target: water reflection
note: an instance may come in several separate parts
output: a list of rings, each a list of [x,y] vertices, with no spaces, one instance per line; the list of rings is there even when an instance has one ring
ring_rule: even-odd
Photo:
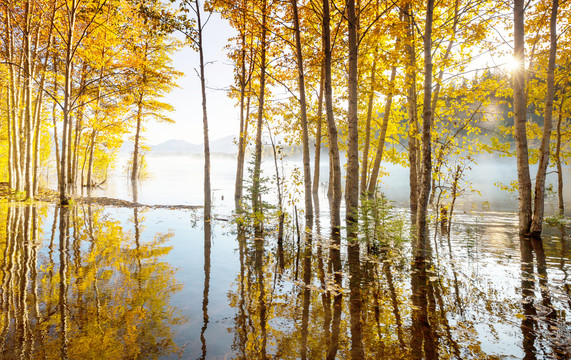
[[[308,234],[286,231],[281,242],[273,232],[259,234],[231,223],[214,222],[191,230],[187,213],[139,208],[106,210],[96,206],[54,207],[22,205],[0,206],[0,358],[90,358],[113,359],[120,358],[263,359],[357,359],[429,358],[456,359],[495,358],[569,358],[571,311],[569,292],[569,240],[564,229],[550,229],[543,241],[520,239],[507,216],[477,219],[460,213],[456,224],[429,240],[440,248],[438,253],[427,246],[421,257],[414,257],[409,241],[378,239],[381,245],[373,251],[361,241],[348,243],[341,234],[320,228],[318,217]],[[199,241],[189,241],[188,235],[177,240],[170,227],[200,234]],[[184,281],[186,293],[176,294],[182,287],[175,276]],[[180,224],[170,221],[173,214],[180,216]],[[185,312],[186,324],[173,303]],[[157,223],[166,222],[159,233]],[[179,251],[171,251],[171,246],[180,246]]]
[[[499,259],[474,227],[465,238],[466,231],[441,234],[437,239],[442,253],[436,255],[428,244],[419,257],[411,257],[410,245],[391,242],[374,254],[367,254],[367,247],[355,242],[348,243],[335,233],[323,238],[317,231],[298,242],[295,232],[280,243],[270,235],[258,239],[244,228],[237,228],[237,248],[240,260],[240,271],[230,292],[230,305],[236,309],[233,326],[235,358],[326,359],[408,358],[415,359],[434,359],[501,358],[506,356],[564,358],[569,356],[569,309],[568,296],[554,296],[554,291],[561,295],[568,287],[563,270],[556,274],[556,284],[549,280],[550,271],[569,268],[559,261],[554,264],[547,259],[555,253],[558,259],[568,256],[558,250],[548,256],[541,241],[521,243],[517,253],[511,253],[507,259]],[[475,236],[481,244],[472,243]],[[534,273],[534,256],[537,271]]]
[[[554,306],[548,279],[546,257],[542,239],[531,239],[520,237],[522,284],[521,288],[523,312],[521,323],[521,329],[523,336],[523,346],[525,354],[525,359],[536,359],[538,354],[542,353],[552,358],[563,359],[569,356],[565,348],[568,344],[569,339],[561,337],[569,323],[564,320],[559,322],[557,311]],[[544,336],[547,343],[547,348],[539,341],[538,336]],[[539,289],[540,299],[536,299],[535,288]],[[537,277],[534,271],[534,255],[537,272]]]
[[[200,335],[202,346],[202,354],[201,359],[206,359],[207,351],[207,344],[205,334],[208,327],[209,318],[208,315],[209,290],[210,288],[211,248],[211,225],[210,221],[204,221],[204,277],[203,298],[202,302],[203,320],[203,324]]]
[[[169,303],[171,295],[181,288],[174,278],[175,269],[161,259],[172,249],[165,245],[171,234],[157,235],[153,241],[143,242],[139,239],[139,217],[135,211],[135,236],[100,208],[86,206],[49,208],[31,205],[11,205],[2,207],[1,215],[6,218],[0,225],[0,232],[6,241],[0,242],[2,253],[1,339],[1,359],[22,358],[74,359],[93,358],[107,359],[126,358],[157,358],[176,351],[172,328],[183,321]],[[51,214],[53,219],[51,232],[45,241],[40,229]]]

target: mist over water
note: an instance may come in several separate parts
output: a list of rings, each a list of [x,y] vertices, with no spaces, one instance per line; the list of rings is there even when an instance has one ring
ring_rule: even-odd
[[[139,182],[139,202],[143,204],[172,205],[201,205],[203,201],[203,156],[196,154],[156,155],[146,156],[148,177]],[[480,156],[463,177],[462,187],[470,186],[474,191],[467,190],[464,195],[457,200],[456,206],[463,210],[517,211],[517,192],[508,192],[500,189],[499,184],[507,185],[516,180],[516,166],[514,158],[500,158],[489,156]],[[234,190],[236,166],[235,156],[230,154],[212,154],[211,177],[215,209],[221,214],[230,214],[234,208]],[[381,172],[385,175],[380,178],[379,189],[397,207],[408,208],[409,196],[409,170],[403,166],[392,164],[384,164]],[[94,189],[93,196],[105,196],[128,200],[132,200],[131,180],[125,175],[124,170],[129,159],[122,156],[103,188]],[[278,162],[281,177],[285,173],[288,177],[296,171],[302,172],[302,163],[300,158],[292,157]],[[328,171],[328,163],[325,158],[320,167],[320,195],[325,196],[327,189]],[[262,164],[263,176],[274,179],[275,169],[273,158],[265,157]],[[557,210],[557,195],[553,193],[546,199],[546,214],[554,214]],[[564,186],[564,196],[566,212],[571,211],[571,190],[567,191],[568,186]],[[552,172],[547,175],[546,187],[557,188],[557,176]],[[563,184],[571,184],[571,167],[564,166]],[[270,185],[270,201],[277,201],[275,193],[275,185]],[[537,166],[533,164],[530,168],[531,175],[536,173]],[[248,162],[246,160],[245,175],[247,176]],[[296,190],[301,191],[301,185]]]

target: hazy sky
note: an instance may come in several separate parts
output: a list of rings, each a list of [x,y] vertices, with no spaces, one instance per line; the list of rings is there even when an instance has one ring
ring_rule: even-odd
[[[239,125],[239,115],[238,110],[234,105],[234,100],[228,98],[225,91],[233,82],[233,68],[227,57],[224,47],[235,33],[225,20],[221,19],[220,14],[213,14],[204,31],[205,54],[207,86],[207,98],[210,140],[215,140],[225,136],[238,134]],[[197,144],[203,143],[202,115],[200,81],[197,73],[199,65],[198,53],[186,46],[173,57],[175,69],[186,73],[178,81],[180,88],[175,89],[163,99],[175,107],[175,111],[171,113],[171,118],[175,120],[175,124],[159,124],[152,121],[148,123],[145,135],[148,143],[152,145],[160,143],[170,139],[182,139]]]

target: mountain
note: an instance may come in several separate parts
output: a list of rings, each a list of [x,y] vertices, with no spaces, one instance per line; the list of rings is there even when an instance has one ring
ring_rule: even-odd
[[[172,139],[165,142],[152,146],[151,150],[151,154],[155,154],[159,155],[166,154],[202,154],[204,148],[203,144],[193,144],[183,140]],[[237,147],[234,143],[234,136],[228,136],[223,138],[211,141],[210,144],[210,149],[211,153],[233,154],[237,152]]]
[[[238,150],[238,146],[234,143],[235,135],[231,135],[210,142],[210,147],[211,153],[237,154]],[[201,153],[203,148],[203,145],[199,145],[201,146]]]

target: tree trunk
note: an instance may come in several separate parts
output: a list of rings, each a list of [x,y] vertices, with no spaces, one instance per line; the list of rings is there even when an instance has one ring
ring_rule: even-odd
[[[56,100],[53,100],[52,109],[52,120],[54,128],[53,134],[55,147],[56,165],[56,169],[58,181],[58,189],[62,181],[61,176],[61,171],[60,167],[61,167],[60,155],[59,142],[56,117],[57,111],[57,104]],[[58,62],[57,57],[55,51],[52,59],[54,70],[54,78],[53,93],[57,95],[58,83],[58,65],[57,67]]]
[[[304,196],[305,200],[305,212],[306,228],[312,228],[313,224],[312,188],[311,178],[309,144],[308,126],[305,85],[304,68],[301,43],[301,39],[297,0],[291,0],[293,10],[296,54],[298,69],[298,82],[300,97],[300,119],[302,131],[303,157],[303,171],[305,192]]]
[[[348,62],[348,135],[347,164],[345,201],[346,205],[346,220],[349,258],[351,277],[350,309],[351,343],[351,355],[353,359],[365,359],[363,341],[361,313],[362,307],[362,299],[360,291],[360,264],[358,236],[359,176],[358,131],[358,66],[359,20],[356,11],[355,0],[347,0],[348,44],[349,57]]]
[[[390,90],[386,100],[383,119],[381,130],[378,141],[377,150],[375,157],[373,168],[371,173],[370,182],[368,188],[368,194],[369,198],[373,197],[376,189],[384,148],[385,141],[388,125],[392,104],[393,93],[392,91],[393,85],[395,81],[397,68],[394,64],[391,69],[390,84]]]
[[[323,65],[322,68],[320,82],[320,87],[318,101],[318,108],[316,130],[315,157],[314,155],[314,174],[312,190],[315,204],[319,201],[318,195],[320,176],[320,163],[322,140],[322,126],[323,104],[324,82],[324,78]],[[317,214],[317,204],[315,210]]]
[[[538,168],[536,177],[533,218],[530,230],[531,235],[538,237],[541,235],[544,213],[545,191],[545,180],[549,161],[551,133],[552,127],[553,102],[555,91],[555,85],[554,74],[557,50],[557,30],[556,25],[558,6],[558,0],[553,0],[550,24],[550,47],[547,74],[547,88],[544,121],[542,141],[540,147],[540,155]]]
[[[373,63],[371,68],[370,83],[367,111],[366,119],[365,138],[364,143],[363,156],[361,164],[361,169],[360,190],[362,196],[366,196],[367,190],[368,159],[369,157],[370,139],[371,125],[373,108],[374,96],[376,81],[375,83],[375,78],[377,59],[376,61],[377,48],[375,48]]]
[[[72,0],[72,2],[68,12],[68,27],[66,45],[65,70],[64,96],[63,119],[63,133],[61,157],[60,162],[61,162],[60,171],[61,169],[60,198],[60,205],[67,205],[69,201],[67,193],[68,173],[68,154],[69,140],[68,135],[71,121],[70,117],[71,113],[71,85],[73,48],[72,45],[74,38],[74,32],[77,2],[77,0]]]
[[[419,167],[418,142],[418,127],[416,81],[414,42],[414,35],[413,22],[410,13],[410,3],[407,3],[403,10],[404,15],[407,26],[407,39],[405,48],[407,63],[405,67],[405,81],[407,89],[408,136],[409,179],[410,187],[410,206],[412,223],[416,222],[418,202],[418,186]]]
[[[431,46],[432,28],[434,5],[434,0],[427,0],[427,10],[424,37],[424,88],[423,111],[422,146],[422,161],[420,179],[420,187],[419,191],[416,224],[416,234],[415,257],[419,258],[425,255],[428,239],[427,215],[428,197],[430,193],[431,179],[432,172],[431,145],[432,113],[431,105],[432,89],[432,59]]]
[[[358,19],[356,15],[355,0],[347,0],[346,4],[347,8],[348,34],[348,50],[349,54],[348,65],[348,133],[347,160],[346,183],[345,201],[346,207],[347,237],[351,240],[355,240],[357,235],[358,208],[359,194],[359,171],[358,136]]]
[[[562,168],[561,159],[561,130],[563,105],[565,98],[564,94],[563,94],[560,102],[558,118],[556,137],[557,137],[556,144],[556,151],[555,155],[557,167],[558,183],[558,203],[559,215],[562,216],[564,215],[564,209],[563,186]]]
[[[330,15],[329,0],[323,0],[323,24],[324,70],[325,78],[324,87],[325,95],[326,113],[328,128],[329,149],[330,161],[330,184],[331,194],[330,199],[331,227],[332,233],[339,234],[341,223],[340,217],[341,191],[341,170],[338,145],[337,130],[334,117],[332,93],[332,78],[331,74],[332,60],[331,38],[330,31]]]
[[[25,184],[26,199],[34,199],[33,184],[33,175],[32,166],[33,162],[32,155],[33,144],[32,103],[32,64],[31,35],[30,31],[31,21],[31,7],[30,0],[25,1],[23,36],[24,44],[23,54],[24,58],[24,70],[23,68],[24,80],[25,115],[24,119],[25,127],[24,133],[25,139],[25,146],[24,150],[25,156],[24,174]]]
[[[204,52],[202,36],[203,29],[203,25],[201,21],[199,1],[196,0],[196,9],[198,24],[198,43],[200,63],[200,74],[202,98],[203,127],[204,145],[204,218],[206,222],[209,222],[211,218],[211,192],[210,169],[210,153],[208,129],[207,106],[206,98]]]
[[[240,95],[240,122],[238,146],[237,167],[235,185],[235,205],[237,213],[241,208],[243,181],[243,176],[245,156],[245,141],[247,136],[246,132],[247,128],[246,124],[248,117],[245,117],[245,103],[246,83],[251,84],[250,79],[246,80],[247,73],[246,72],[246,10],[244,7],[242,14],[242,22],[243,26],[240,31],[241,45],[241,56]],[[250,95],[248,95],[248,108],[249,104]],[[245,0],[243,6],[247,4]]]
[[[90,144],[90,148],[88,168],[87,181],[87,188],[90,189],[94,186],[93,177],[93,173],[94,151],[96,137],[96,133],[94,129],[92,132]]]
[[[142,95],[141,95],[137,104],[137,110],[136,121],[137,121],[135,138],[133,156],[131,174],[131,180],[136,181],[139,176],[139,148],[142,117]]]
[[[531,223],[531,182],[529,169],[528,150],[526,131],[526,116],[527,100],[525,94],[525,88],[524,49],[525,45],[524,38],[524,0],[514,0],[514,57],[519,67],[515,70],[513,75],[514,91],[514,133],[516,144],[516,150],[518,181],[519,201],[519,233],[523,235],[528,235]]]
[[[261,43],[260,54],[260,82],[257,121],[254,168],[252,190],[252,195],[253,209],[255,216],[254,224],[255,228],[256,236],[261,236],[263,227],[261,220],[257,216],[262,212],[261,196],[260,192],[261,188],[261,168],[262,146],[262,134],[265,88],[266,66],[266,35],[267,31],[266,27],[267,23],[267,1],[263,0],[261,9],[262,15]]]

